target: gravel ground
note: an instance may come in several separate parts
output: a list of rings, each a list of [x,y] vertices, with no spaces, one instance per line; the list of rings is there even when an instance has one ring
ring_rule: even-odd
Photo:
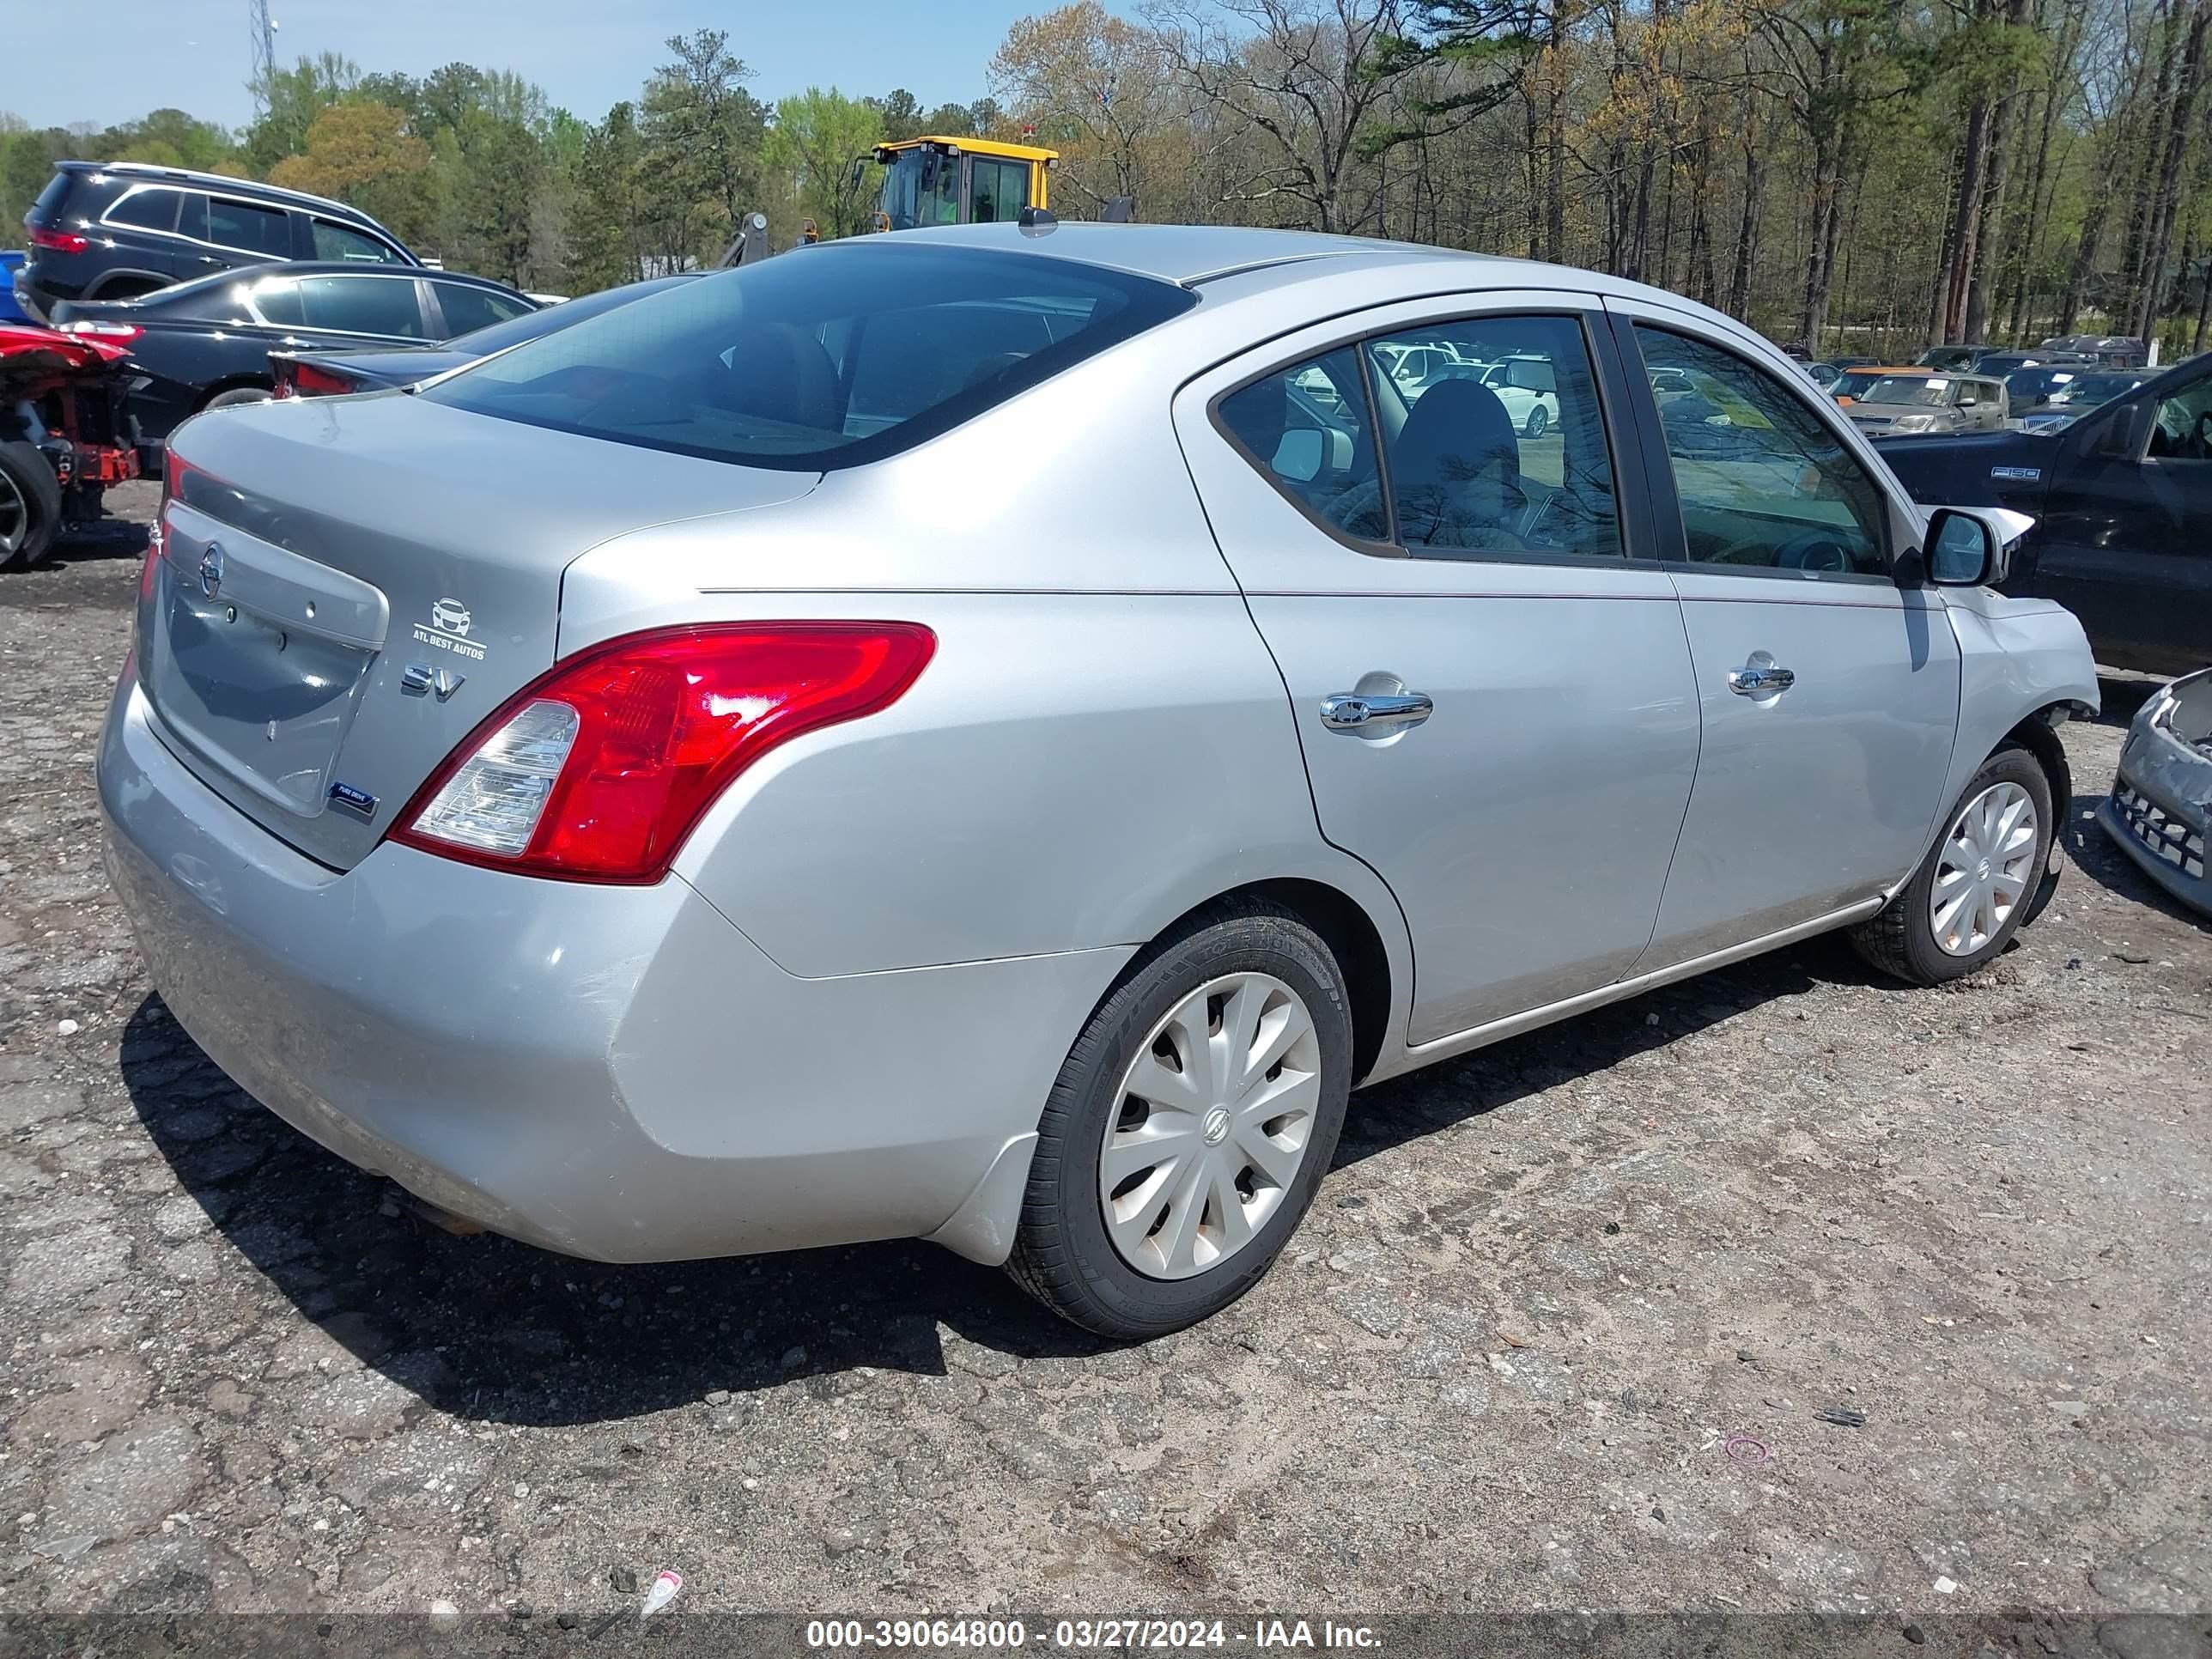
[[[1521,1039],[1357,1097],[1338,1163],[1290,1256],[1250,1298],[1204,1328],[1142,1348],[1109,1348],[1048,1320],[997,1275],[918,1243],[667,1267],[602,1267],[427,1225],[395,1188],[326,1155],[232,1087],[154,999],[101,871],[90,761],[121,659],[151,487],[132,486],[110,523],[0,589],[0,1610],[568,1611],[616,1606],[663,1565],[687,1575],[686,1607],[817,1611],[1526,1608],[2189,1612],[2212,1601],[2212,937],[2113,854],[2086,817],[2118,753],[2129,688],[2107,687],[2116,714],[2065,732],[2075,771],[2068,878],[2051,912],[1993,969],[1948,994],[1889,986],[1833,940],[1819,941]]]

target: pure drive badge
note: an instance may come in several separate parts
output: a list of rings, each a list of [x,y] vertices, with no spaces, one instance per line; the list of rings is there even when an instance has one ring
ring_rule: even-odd
[[[356,813],[365,818],[373,817],[379,799],[375,795],[341,781],[331,783],[329,791],[329,799],[333,805]]]

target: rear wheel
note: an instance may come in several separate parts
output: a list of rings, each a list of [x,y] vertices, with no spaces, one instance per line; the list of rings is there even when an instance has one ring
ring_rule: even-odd
[[[1526,436],[1532,439],[1543,437],[1548,427],[1548,412],[1540,403],[1531,410],[1526,419],[1524,429]]]
[[[44,455],[31,443],[18,440],[0,442],[0,569],[29,563],[45,551],[58,528],[61,517],[61,494],[58,482]]]
[[[1352,1034],[1341,972],[1322,940],[1290,913],[1253,902],[1206,914],[1158,943],[1094,1013],[1068,1057],[1045,1108],[1010,1273],[1022,1286],[1063,1317],[1104,1336],[1141,1340],[1189,1326],[1235,1301],[1263,1276],[1306,1211],[1334,1154],[1348,1093]]]
[[[1955,980],[1977,971],[2002,951],[2031,912],[2046,876],[2053,829],[2049,778],[2027,750],[2007,744],[1984,762],[1954,805],[1943,833],[1912,878],[1884,912],[1851,930],[1852,941],[1869,962],[1900,979],[1925,987]]]

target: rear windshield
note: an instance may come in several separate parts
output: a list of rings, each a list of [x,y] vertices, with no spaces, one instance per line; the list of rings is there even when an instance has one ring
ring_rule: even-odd
[[[71,174],[65,170],[56,173],[35,200],[29,217],[34,217],[42,225],[50,225],[55,214],[59,211],[71,185]]]
[[[1940,406],[1945,403],[1951,383],[1948,379],[1895,376],[1884,376],[1858,395],[1858,401],[1868,403]]]
[[[2111,400],[2143,383],[2139,378],[2127,375],[2090,374],[2080,377],[2064,389],[2064,400],[2070,404],[2094,404]]]
[[[810,471],[866,464],[939,434],[1080,361],[1191,307],[1195,298],[1176,286],[1058,258],[940,245],[896,245],[896,234],[861,246],[806,247],[638,301],[496,356],[421,393],[425,399],[513,421],[677,453],[764,467]]]

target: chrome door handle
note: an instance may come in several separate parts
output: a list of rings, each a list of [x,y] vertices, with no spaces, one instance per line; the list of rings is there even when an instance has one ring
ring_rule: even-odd
[[[1754,662],[1729,672],[1727,678],[1729,689],[1737,695],[1750,696],[1787,690],[1795,684],[1796,676],[1792,670],[1768,662]]]
[[[1415,693],[1340,693],[1326,697],[1319,708],[1322,724],[1331,731],[1359,733],[1401,726],[1412,727],[1426,720],[1433,711],[1432,700],[1425,695]]]

